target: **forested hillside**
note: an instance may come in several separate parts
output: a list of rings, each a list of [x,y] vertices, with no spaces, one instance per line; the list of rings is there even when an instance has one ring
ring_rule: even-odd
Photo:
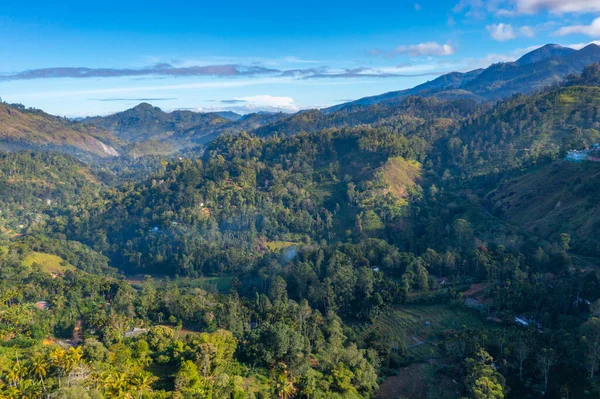
[[[487,174],[505,170],[521,168],[541,157],[550,156],[556,157],[565,155],[566,151],[572,149],[589,148],[592,144],[600,142],[600,135],[598,117],[600,110],[600,88],[593,86],[571,86],[554,89],[532,96],[522,96],[496,104],[492,110],[478,113],[464,123],[447,139],[439,150],[442,157],[450,157],[450,164],[470,174]]]
[[[525,229],[533,234],[548,238],[558,239],[561,233],[569,232],[572,237],[571,244],[578,253],[596,256],[600,255],[600,193],[600,163],[589,162],[581,164],[556,162],[531,171],[504,183],[488,195],[493,210],[501,217]]]
[[[301,112],[287,118],[257,128],[254,133],[260,136],[267,136],[277,133],[294,134],[302,132],[315,132],[322,129],[348,127],[371,124],[375,126],[391,126],[397,129],[401,129],[404,134],[409,133],[418,126],[431,126],[440,123],[445,124],[460,120],[468,116],[478,108],[477,103],[471,100],[441,101],[435,98],[409,97],[370,106],[359,105],[345,108],[334,112],[326,112],[315,110]]]
[[[0,153],[0,217],[3,233],[8,234],[14,234],[42,223],[47,215],[43,212],[53,209],[63,208],[89,195],[96,196],[102,183],[89,166],[68,155],[53,153],[16,152],[18,153]]]
[[[598,141],[598,64],[562,84],[531,95],[519,95],[492,105],[473,101],[413,97],[372,105],[356,105],[333,112],[305,111],[295,115],[257,114],[226,122],[255,131],[222,131],[199,149],[205,129],[185,119],[171,130],[171,118],[154,129],[129,118],[126,135],[135,139],[130,148],[148,145],[144,131],[161,144],[164,137],[188,140],[185,151],[155,151],[153,156],[83,161],[51,152],[15,152],[0,155],[0,215],[4,224],[0,242],[0,398],[25,398],[264,399],[586,398],[599,398],[600,312],[598,185],[600,170],[594,157],[577,164],[563,160],[568,150],[589,148]],[[549,47],[520,63],[526,66],[568,53]]]

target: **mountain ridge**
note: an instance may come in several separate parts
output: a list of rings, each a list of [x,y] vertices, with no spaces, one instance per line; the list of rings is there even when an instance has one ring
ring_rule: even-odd
[[[495,63],[484,69],[477,69],[467,72],[451,72],[412,88],[363,98],[324,109],[323,112],[332,112],[353,105],[369,105],[413,95],[429,97],[431,96],[444,97],[448,91],[463,90],[459,97],[475,99],[482,101],[493,101],[509,97],[514,94],[529,94],[541,88],[563,80],[569,75],[575,73],[580,73],[584,67],[600,60],[600,46],[592,43],[579,50],[572,49],[555,44],[548,44],[530,52],[513,62]]]

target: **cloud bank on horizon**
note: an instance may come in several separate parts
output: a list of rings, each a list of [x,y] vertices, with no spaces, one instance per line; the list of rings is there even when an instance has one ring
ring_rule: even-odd
[[[251,8],[241,2],[224,14],[224,5],[189,5],[186,13],[162,14],[123,5],[111,21],[93,15],[88,6],[68,0],[63,5],[51,7],[40,0],[33,0],[37,4],[0,6],[0,59],[6,60],[0,67],[0,95],[8,102],[19,102],[61,115],[80,116],[115,112],[143,101],[159,102],[164,109],[232,110],[238,112],[272,111],[295,112],[300,109],[334,105],[340,98],[351,99],[411,87],[450,71],[465,71],[488,66],[493,63],[513,61],[525,53],[547,43],[557,43],[577,49],[600,38],[600,0],[430,0],[406,4],[388,3],[386,12],[366,11],[335,1],[311,10],[309,6],[278,10],[260,1]],[[261,18],[269,21],[271,29],[262,29]]]

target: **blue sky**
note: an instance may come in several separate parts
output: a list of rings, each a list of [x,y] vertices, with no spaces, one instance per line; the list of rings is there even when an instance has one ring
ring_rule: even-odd
[[[358,2],[324,1],[281,2],[251,1],[192,2],[116,1],[89,2],[66,0],[59,2],[33,0],[28,2],[8,1],[0,3],[0,95],[6,102],[18,102],[59,115],[76,116],[106,114],[126,109],[144,100],[164,109],[233,110],[241,113],[263,110],[294,112],[300,109],[327,106],[370,95],[411,87],[450,71],[464,71],[487,66],[494,62],[511,61],[537,46],[552,43],[579,47],[600,38],[600,0],[438,0]]]

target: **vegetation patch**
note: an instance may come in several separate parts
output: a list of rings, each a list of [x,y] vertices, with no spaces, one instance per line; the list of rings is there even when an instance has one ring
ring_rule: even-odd
[[[385,193],[389,192],[398,200],[405,202],[408,197],[415,191],[421,179],[422,170],[420,162],[405,159],[400,157],[396,157],[394,158],[390,158],[381,170],[381,177],[386,186]]]
[[[277,252],[281,251],[283,249],[299,245],[299,243],[298,242],[286,241],[270,241],[266,243],[266,246],[270,251]]]
[[[32,267],[32,265],[36,264],[40,265],[43,271],[48,273],[55,274],[64,274],[65,271],[69,270],[74,271],[76,268],[58,256],[50,254],[33,251],[22,261],[22,265],[28,267]]]

